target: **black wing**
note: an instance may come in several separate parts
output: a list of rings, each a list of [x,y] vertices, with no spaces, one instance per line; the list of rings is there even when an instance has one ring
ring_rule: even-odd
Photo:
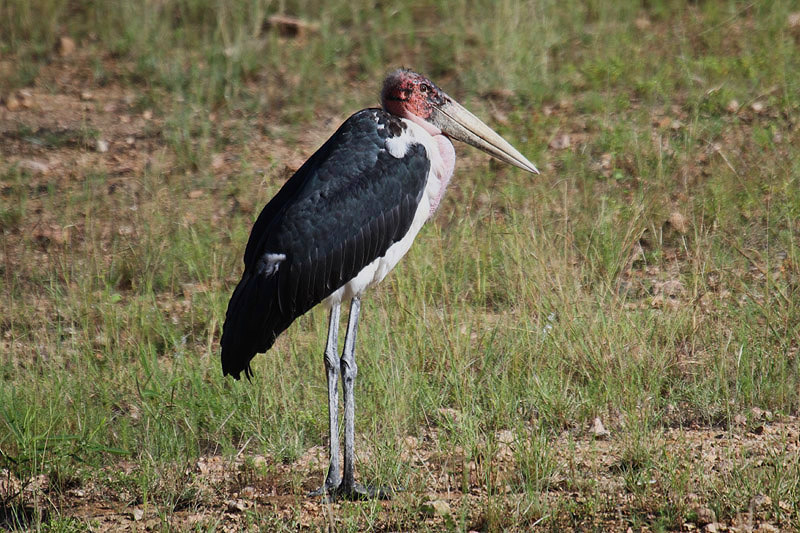
[[[221,341],[223,373],[238,378],[243,370],[248,377],[252,374],[249,363],[255,354],[269,349],[278,335],[296,319],[346,283],[371,262],[384,255],[389,247],[403,237],[409,229],[425,187],[430,165],[425,149],[421,144],[411,144],[403,158],[396,158],[386,151],[386,140],[403,134],[405,126],[399,119],[378,109],[365,109],[351,116],[337,131],[286,183],[261,212],[252,230],[244,256],[245,271],[229,302]]]

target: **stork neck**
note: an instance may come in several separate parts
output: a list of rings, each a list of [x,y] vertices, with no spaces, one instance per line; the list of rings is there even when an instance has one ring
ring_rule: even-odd
[[[446,189],[454,172],[455,160],[455,151],[452,143],[446,135],[438,134],[433,136],[437,143],[438,148],[442,163],[441,168],[436,170],[436,174],[439,180],[439,186],[430,199],[431,203],[431,216],[436,212],[444,195]]]
[[[386,110],[403,118],[413,122],[421,127],[430,135],[434,137],[442,134],[441,130],[430,122],[400,106],[395,107],[397,108],[386,108]]]

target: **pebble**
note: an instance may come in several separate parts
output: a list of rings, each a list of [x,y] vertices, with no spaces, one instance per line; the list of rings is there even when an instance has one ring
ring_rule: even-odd
[[[34,175],[42,174],[46,174],[49,170],[49,165],[40,161],[24,159],[19,161],[18,166],[20,169],[25,170],[29,172]]]
[[[610,436],[610,432],[605,428],[600,418],[595,416],[591,429],[591,433],[595,439],[599,439],[602,440],[607,438]]]
[[[716,523],[716,515],[713,509],[706,507],[700,507],[696,509],[697,518],[697,522],[702,525],[707,524]]]
[[[63,36],[59,38],[57,46],[57,50],[60,56],[65,57],[69,56],[74,52],[76,48],[76,44],[74,40],[67,36]]]
[[[451,513],[451,509],[449,503],[444,500],[432,500],[425,503],[422,507],[422,511],[426,514],[430,516],[449,516]]]
[[[245,511],[246,508],[244,502],[241,500],[231,500],[227,502],[227,508],[229,512],[236,512],[236,513]]]

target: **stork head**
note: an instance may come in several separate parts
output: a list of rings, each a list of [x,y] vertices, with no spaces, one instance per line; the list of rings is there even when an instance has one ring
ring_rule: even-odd
[[[453,139],[465,142],[486,152],[500,160],[530,172],[538,174],[536,167],[512,146],[484,123],[450,97],[426,77],[406,69],[398,69],[386,77],[381,95],[382,106],[384,110],[397,116],[411,120],[420,125],[433,135],[442,133]]]

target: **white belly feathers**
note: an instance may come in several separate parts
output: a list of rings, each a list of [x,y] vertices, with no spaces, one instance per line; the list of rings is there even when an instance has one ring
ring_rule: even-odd
[[[418,125],[406,119],[402,119],[407,128],[400,136],[387,139],[386,150],[394,157],[403,158],[411,144],[423,144],[431,163],[425,188],[410,228],[403,238],[390,246],[384,255],[376,259],[361,270],[356,276],[325,299],[322,304],[328,307],[362,294],[368,287],[381,281],[397,264],[410,248],[417,234],[436,209],[453,172],[454,166],[454,150],[451,142],[443,135],[432,136]]]

